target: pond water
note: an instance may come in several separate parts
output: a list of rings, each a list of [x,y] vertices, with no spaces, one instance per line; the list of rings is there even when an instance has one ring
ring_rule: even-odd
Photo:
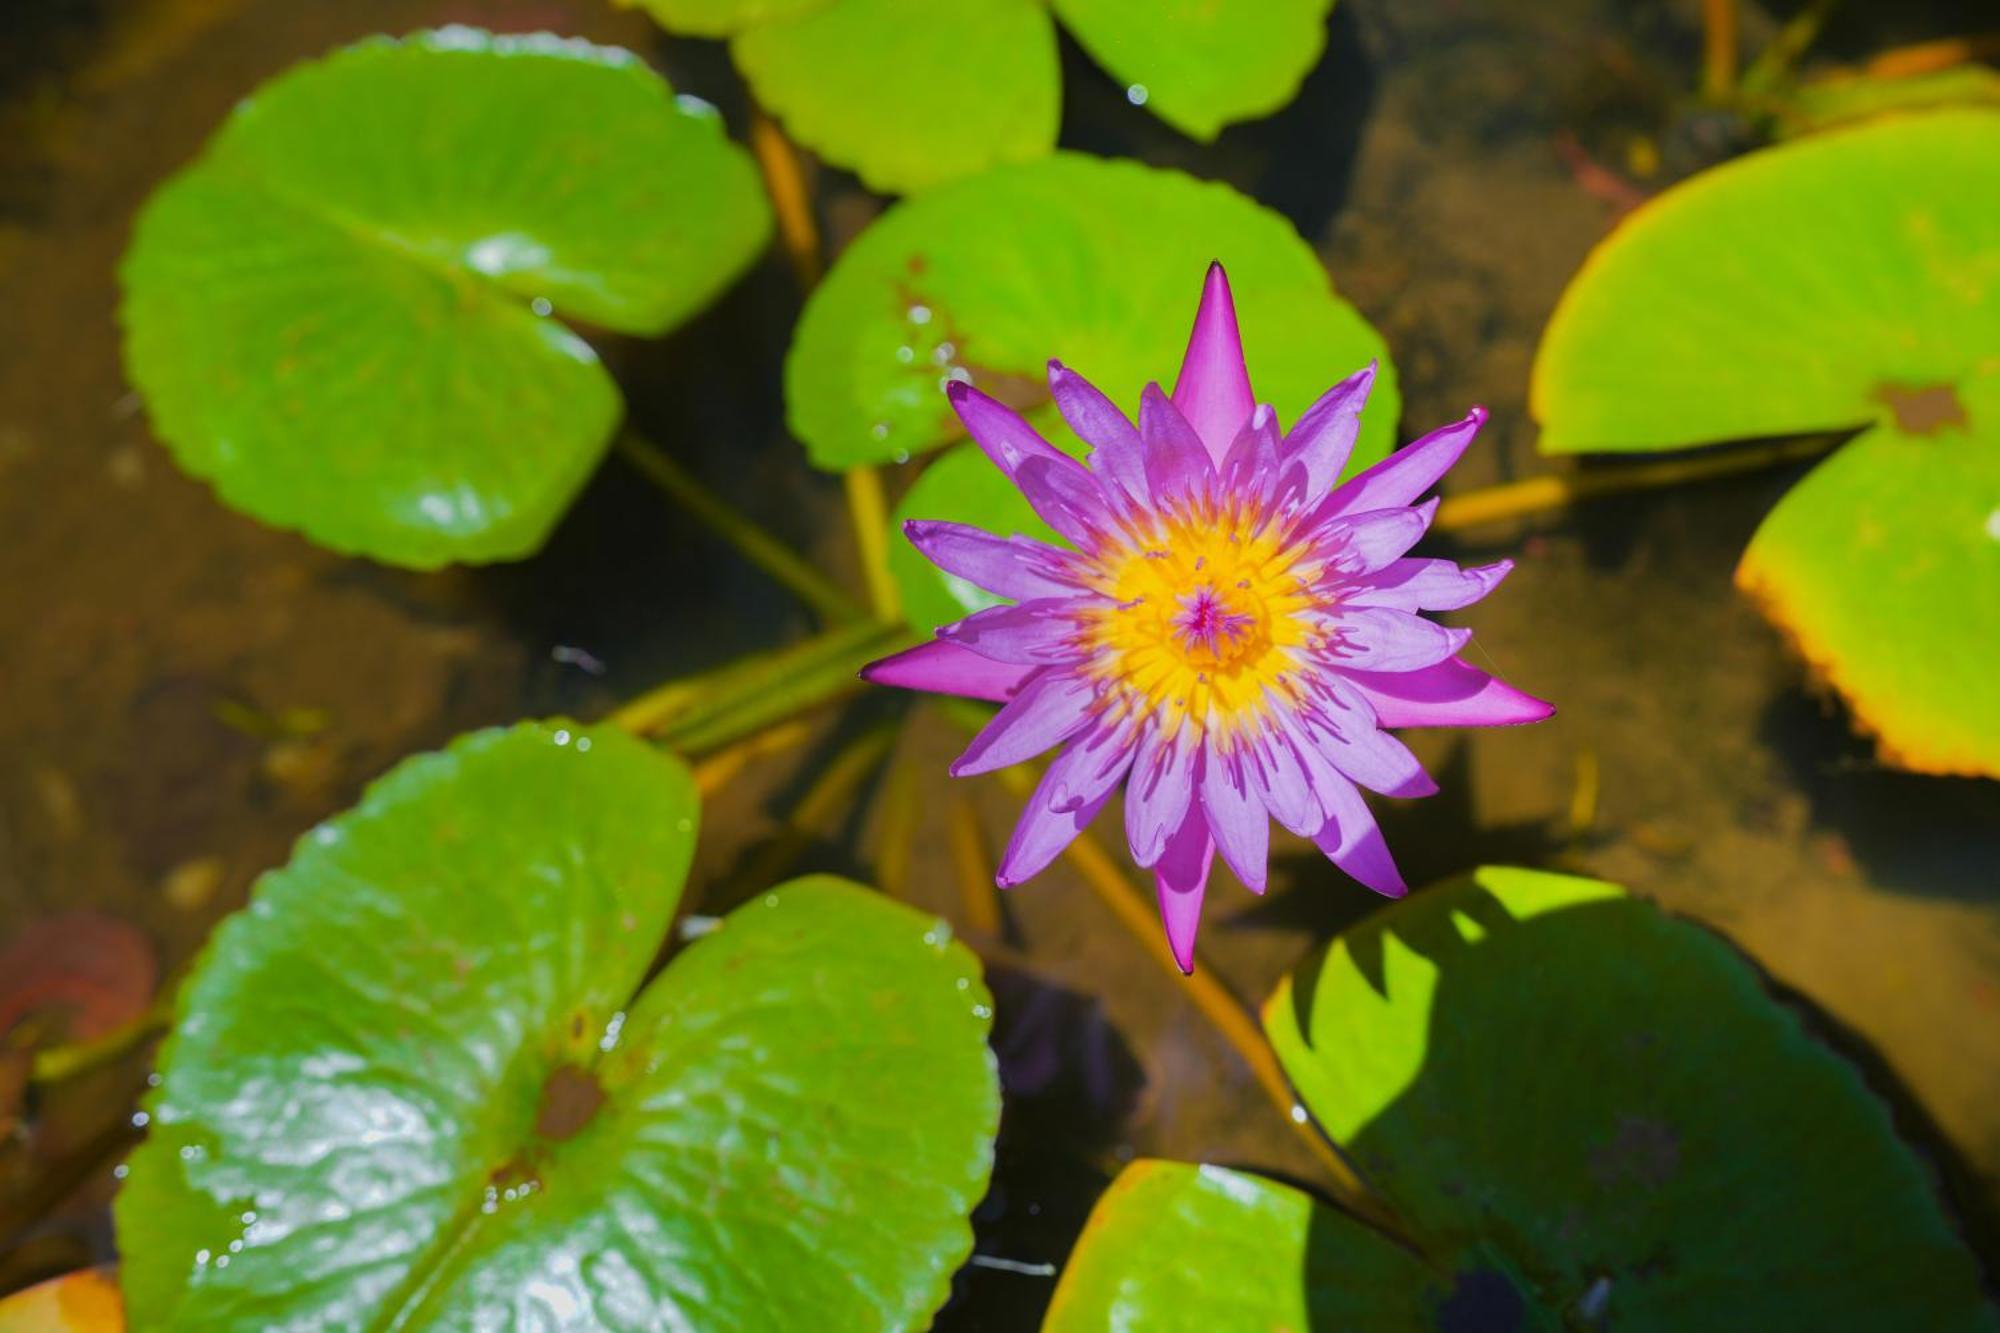
[[[453,23],[571,32],[644,50],[682,90],[716,102],[739,133],[748,111],[718,47],[663,41],[644,18],[582,0],[362,0],[312,7],[272,0],[73,0],[10,17],[0,60],[0,472],[0,939],[81,908],[136,924],[170,975],[298,836],[399,758],[481,725],[555,713],[594,717],[651,684],[808,631],[807,615],[612,456],[540,556],[518,565],[417,575],[339,558],[226,510],[168,463],[118,365],[115,270],[135,208],[250,87],[289,64],[365,34]],[[1730,583],[1736,559],[1762,515],[1804,470],[1797,465],[1466,533],[1438,553],[1520,563],[1476,619],[1481,657],[1561,711],[1539,728],[1414,737],[1445,793],[1388,811],[1383,822],[1413,884],[1486,862],[1575,868],[1622,883],[1736,941],[1863,1068],[1931,1159],[1977,1248],[2000,1254],[2000,783],[1914,777],[1882,767]],[[1657,145],[1666,178],[1727,154],[1738,129],[1684,109],[1699,46],[1696,5],[1576,0],[1342,0],[1327,55],[1288,110],[1202,147],[1173,135],[1067,46],[1064,143],[1225,179],[1290,216],[1392,350],[1403,379],[1405,439],[1484,402],[1494,421],[1448,490],[1543,472],[1524,398],[1535,342],[1563,284],[1615,216],[1579,155],[1625,171],[1635,139]],[[1311,1184],[1318,1171],[1223,1042],[1062,865],[1007,897],[1000,1043],[1016,1085],[978,1251],[1028,1268],[1059,1262],[1102,1182],[1134,1153],[1241,1164]],[[642,429],[728,498],[853,582],[838,479],[811,472],[783,429],[779,368],[800,297],[776,251],[712,311],[663,342],[598,339]],[[105,1207],[146,1068],[142,1053],[57,1089],[0,1152],[0,1289],[111,1254]],[[1308,946],[1375,904],[1302,844],[1280,840],[1270,895],[1255,901],[1218,873],[1203,945],[1232,991],[1259,999]],[[871,697],[795,754],[763,763],[711,802],[695,874],[713,908],[756,888],[814,758],[900,702]],[[1028,1327],[1051,1279],[1002,1266],[969,1269],[943,1325]],[[1852,13],[1828,41],[1832,55],[1979,27],[1974,5]],[[944,799],[924,800],[908,896],[960,916]],[[874,831],[862,814],[812,837],[793,864],[867,875]],[[829,240],[852,236],[881,205],[840,172],[817,176]],[[947,722],[926,716],[900,742],[920,772],[936,772],[961,741]],[[961,785],[996,846],[1015,800],[986,780]]]

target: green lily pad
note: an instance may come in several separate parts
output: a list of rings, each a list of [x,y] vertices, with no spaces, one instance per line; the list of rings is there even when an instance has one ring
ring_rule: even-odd
[[[1202,141],[1212,141],[1225,125],[1270,114],[1290,102],[1324,50],[1327,18],[1334,0],[1260,0],[1254,5],[1225,5],[1206,0],[1051,0],[1054,10],[1078,43],[1110,74],[1128,85],[1128,96],[1182,132]]]
[[[2000,110],[1963,108],[1895,116],[1753,154],[1680,185],[1633,215],[1593,255],[1559,304],[1537,358],[1532,396],[1547,451],[1640,451],[1764,435],[1867,428],[1788,497],[1754,538],[1738,576],[1880,739],[1884,756],[1920,771],[2000,775],[2000,702],[1983,667],[1994,645],[2000,578],[2000,213],[1989,204],[2000,192]]]
[[[1265,1007],[1265,1027],[1302,1100],[1433,1256],[1487,1249],[1506,1258],[1548,1314],[1621,1330],[1712,1328],[1993,1328],[1974,1263],[1944,1215],[1923,1165],[1897,1137],[1887,1111],[1848,1064],[1807,1035],[1796,1016],[1770,999],[1750,966],[1721,940],[1600,882],[1520,870],[1488,870],[1393,905],[1347,932],[1281,987]]]
[[[346,813],[303,838],[290,864],[262,879],[248,909],[224,923],[184,988],[147,1111],[153,1121],[116,1206],[126,1295],[136,1326],[213,1329],[293,1327],[922,1327],[971,1245],[966,1215],[985,1189],[998,1110],[987,997],[975,960],[940,923],[844,881],[804,879],[752,900],[640,989],[674,914],[694,841],[698,800],[685,767],[617,731],[550,723],[477,733],[397,767]]]
[[[1126,1167],[1095,1206],[1058,1284],[1042,1327],[1045,1333],[1098,1333],[1105,1329],[1188,1330],[1413,1329],[1431,1325],[1451,1286],[1421,1260],[1369,1228],[1285,1185],[1215,1166],[1142,1159]]]
[[[519,557],[537,548],[602,454],[623,410],[617,390],[587,343],[552,316],[557,312],[625,333],[660,334],[704,307],[762,250],[770,221],[753,163],[724,136],[712,109],[681,98],[630,53],[545,36],[504,38],[456,27],[399,40],[373,39],[279,75],[238,108],[193,165],[161,187],[141,213],[122,270],[127,369],[174,459],[236,508],[338,550],[414,567]]]
[[[1132,412],[1149,380],[1172,387],[1210,260],[1219,259],[1229,268],[1255,391],[1289,422],[1334,382],[1373,359],[1384,361],[1355,452],[1354,468],[1386,455],[1400,405],[1380,335],[1332,290],[1318,259],[1285,219],[1226,186],[1122,161],[1061,153],[941,188],[892,208],[843,253],[805,308],[785,365],[788,418],[816,465],[835,470],[901,460],[963,437],[941,389],[947,378],[962,377],[1026,409],[1050,434],[1067,437],[1046,398],[1046,362],[1058,357]]]
[[[835,0],[818,8],[750,27],[732,40],[734,61],[755,94],[800,142],[834,162],[852,165],[871,188],[883,192],[915,191],[994,163],[1028,160],[1052,150],[1059,121],[1060,69],[1054,28],[1037,0]]]

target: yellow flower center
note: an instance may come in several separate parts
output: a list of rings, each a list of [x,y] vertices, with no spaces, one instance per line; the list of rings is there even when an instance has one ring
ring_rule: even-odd
[[[1099,555],[1097,587],[1117,604],[1092,613],[1084,627],[1099,678],[1114,684],[1114,705],[1130,712],[1161,711],[1169,729],[1183,720],[1202,727],[1223,727],[1262,710],[1267,689],[1287,698],[1293,693],[1286,679],[1311,631],[1301,615],[1315,604],[1308,585],[1319,569],[1302,545],[1284,543],[1259,516],[1232,505],[1217,509],[1204,504],[1151,519],[1153,526]]]

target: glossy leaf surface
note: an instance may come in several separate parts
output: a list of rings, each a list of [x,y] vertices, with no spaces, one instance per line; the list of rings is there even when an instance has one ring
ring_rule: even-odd
[[[127,1301],[140,1328],[386,1327],[745,1328],[822,1321],[841,1327],[921,1327],[971,1244],[966,1215],[984,1189],[998,1107],[978,963],[936,922],[851,884],[804,880],[754,899],[681,954],[634,999],[672,920],[695,836],[696,796],[685,767],[615,730],[535,724],[474,734],[393,770],[353,810],[306,836],[289,865],[264,877],[248,910],[225,922],[185,988],[148,1111],[153,1123],[117,1207]]]
[[[1621,1328],[1992,1328],[1973,1262],[1944,1216],[1925,1168],[1896,1135],[1887,1110],[1855,1073],[1767,994],[1749,965],[1717,937],[1596,881],[1517,870],[1486,870],[1395,904],[1348,931],[1280,988],[1266,1006],[1265,1026],[1302,1100],[1434,1256],[1489,1249],[1521,1273],[1546,1313]]]
[[[1131,163],[1066,153],[946,186],[891,209],[845,251],[807,305],[786,360],[788,418],[816,464],[831,470],[901,460],[961,437],[941,389],[957,375],[1027,410],[1052,434],[1069,438],[1047,402],[1044,376],[1052,356],[1088,378],[1130,414],[1149,380],[1173,385],[1208,263],[1223,260],[1235,293],[1254,388],[1288,423],[1325,389],[1384,352],[1382,340],[1354,309],[1334,294],[1318,259],[1285,219],[1227,187]],[[1399,408],[1392,370],[1385,362],[1363,424],[1354,467],[1387,453]]]
[[[456,27],[399,41],[376,38],[290,70],[258,89],[217,132],[198,161],[159,189],[141,214],[122,270],[127,369],[176,461],[234,507],[338,550],[416,567],[517,557],[535,550],[601,455],[623,407],[590,345],[554,317],[563,314],[626,333],[660,334],[706,305],[763,248],[769,217],[753,166],[705,105],[675,98],[663,81],[629,53],[544,36],[503,38]]]
[[[733,57],[761,103],[778,116],[794,139],[838,164],[851,165],[871,188],[884,192],[916,191],[995,163],[1039,158],[1054,148],[1060,111],[1060,75],[1055,32],[1039,0],[834,0],[817,8],[750,28],[733,39]]]
[[[2000,223],[1999,110],[1957,109],[1895,116],[1750,155],[1685,183],[1633,215],[1590,259],[1562,299],[1537,358],[1533,399],[1549,451],[1640,451],[1763,435],[1865,428],[1782,502],[1753,539],[1738,578],[1849,702],[1860,725],[1878,736],[1886,758],[1926,772],[2000,775],[2000,700],[1987,668],[2000,635]]]

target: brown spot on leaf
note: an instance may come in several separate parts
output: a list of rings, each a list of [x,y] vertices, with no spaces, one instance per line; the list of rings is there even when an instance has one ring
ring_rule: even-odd
[[[1889,408],[1899,432],[1920,437],[1934,435],[1946,427],[1967,428],[1970,420],[1954,385],[1906,386],[1886,383],[1877,387],[1874,396]]]
[[[536,1131],[542,1138],[559,1142],[572,1138],[586,1127],[606,1100],[606,1094],[592,1073],[577,1066],[567,1064],[557,1068],[547,1079],[536,1121]]]

